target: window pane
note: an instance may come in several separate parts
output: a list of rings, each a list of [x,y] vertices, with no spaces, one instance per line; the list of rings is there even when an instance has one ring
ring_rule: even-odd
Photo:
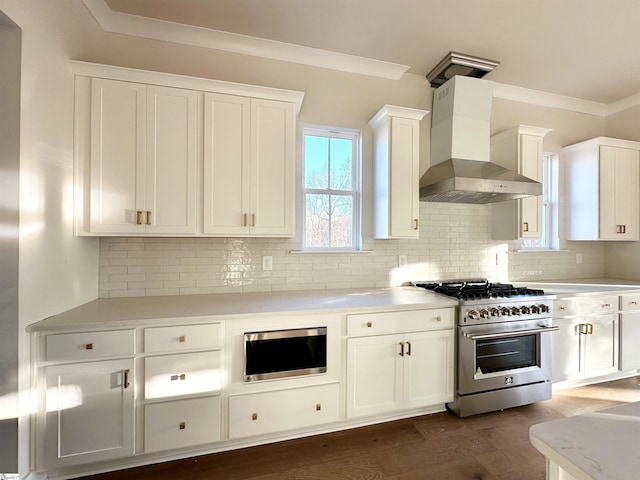
[[[322,194],[306,194],[306,201],[305,236],[305,242],[307,247],[330,247],[330,196]]]
[[[353,231],[352,233],[353,217],[353,197],[345,195],[331,195],[331,202],[332,207],[331,212],[331,247],[343,248],[348,247],[352,247]]]
[[[330,142],[331,176],[331,181],[330,188],[336,190],[352,190],[352,170],[353,160],[352,156],[353,150],[353,142],[349,139],[332,138]]]
[[[305,135],[305,188],[324,189],[328,189],[329,153],[329,138],[309,135]]]

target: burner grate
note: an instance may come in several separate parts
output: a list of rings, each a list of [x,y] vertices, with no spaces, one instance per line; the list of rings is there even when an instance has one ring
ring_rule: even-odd
[[[515,296],[537,296],[544,295],[544,291],[540,289],[533,289],[525,287],[515,287],[511,284],[495,283],[491,283],[487,280],[475,280],[471,281],[433,282],[421,283],[415,283],[415,287],[419,287],[462,300],[475,300],[495,298],[507,298]]]

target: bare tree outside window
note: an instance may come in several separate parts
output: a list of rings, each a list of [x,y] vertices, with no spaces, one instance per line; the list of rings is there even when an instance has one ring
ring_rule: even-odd
[[[322,131],[305,129],[304,156],[304,195],[305,199],[304,210],[304,247],[308,249],[357,249],[357,188],[358,142],[359,136],[351,132]]]

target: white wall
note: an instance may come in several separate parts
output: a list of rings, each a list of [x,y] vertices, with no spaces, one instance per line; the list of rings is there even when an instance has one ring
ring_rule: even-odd
[[[103,35],[83,5],[75,0],[40,1],[30,0],[0,0],[0,10],[22,29],[22,64],[20,142],[19,334],[19,388],[21,393],[19,439],[19,471],[23,477],[29,469],[29,428],[26,416],[31,403],[28,397],[30,385],[30,344],[25,329],[29,324],[96,298],[98,274],[98,243],[97,239],[77,238],[72,235],[73,123],[73,79],[67,59],[82,55],[85,51],[100,47],[99,41]]]

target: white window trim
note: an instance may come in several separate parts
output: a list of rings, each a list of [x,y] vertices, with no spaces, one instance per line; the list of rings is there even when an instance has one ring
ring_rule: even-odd
[[[302,147],[301,206],[300,210],[302,214],[301,219],[302,237],[301,252],[315,253],[320,252],[334,252],[339,253],[362,252],[361,219],[362,206],[361,183],[362,162],[361,153],[362,132],[359,130],[346,128],[304,124],[302,135]],[[331,190],[330,193],[353,195],[352,247],[306,247],[306,194],[315,192],[326,193],[330,190],[306,189],[304,184],[306,164],[305,139],[306,135],[322,136],[332,138],[348,138],[353,140],[353,158],[355,164],[352,173],[352,179],[353,191],[345,191]]]

